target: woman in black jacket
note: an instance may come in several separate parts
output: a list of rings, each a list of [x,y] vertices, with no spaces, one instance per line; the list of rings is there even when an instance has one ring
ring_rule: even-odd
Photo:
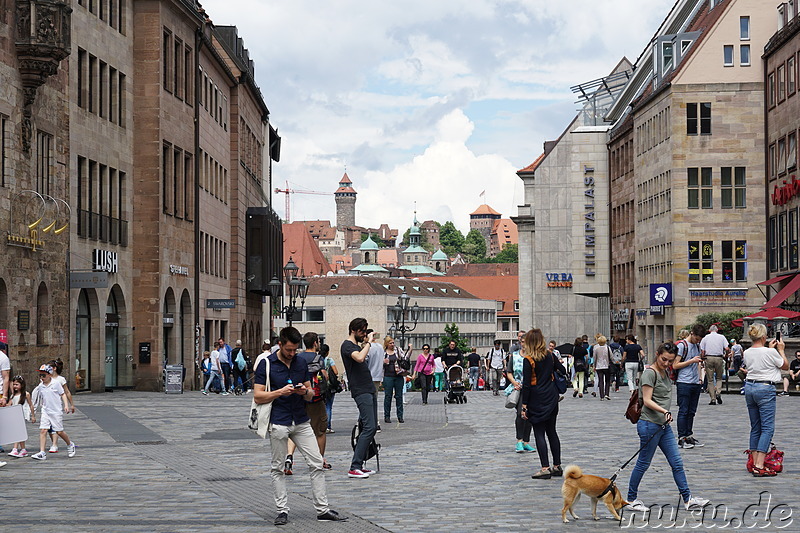
[[[524,356],[521,400],[522,404],[522,417],[532,424],[535,437],[536,446],[542,466],[541,470],[531,476],[535,479],[549,479],[553,476],[562,476],[560,442],[556,429],[556,421],[558,413],[558,404],[560,396],[556,387],[554,373],[555,369],[565,373],[564,367],[546,347],[544,337],[540,329],[534,328],[527,333],[523,341],[522,355]],[[553,468],[550,467],[548,455],[548,441],[553,457]]]
[[[581,337],[577,337],[575,340],[572,353],[573,359],[574,378],[572,383],[574,390],[573,397],[578,396],[582,398],[585,384],[586,373],[588,369],[587,359],[588,351],[583,345],[583,341]]]

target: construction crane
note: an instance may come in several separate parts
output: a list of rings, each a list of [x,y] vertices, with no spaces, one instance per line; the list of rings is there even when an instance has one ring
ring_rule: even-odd
[[[286,222],[289,223],[291,222],[290,211],[290,194],[301,194],[324,195],[333,195],[333,192],[326,192],[318,191],[302,190],[290,189],[287,181],[285,181],[286,187],[285,189],[277,188],[273,189],[275,193],[282,193],[286,195],[285,202],[285,210]]]

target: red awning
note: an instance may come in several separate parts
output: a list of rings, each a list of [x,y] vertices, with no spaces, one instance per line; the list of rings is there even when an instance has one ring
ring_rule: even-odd
[[[766,309],[772,307],[776,307],[782,304],[800,288],[800,275],[796,274],[778,293],[762,306],[762,309]]]
[[[754,313],[742,318],[761,318],[769,320],[773,320],[778,318],[782,318],[792,320],[800,318],[800,312],[791,311],[775,307],[770,307]]]
[[[795,274],[789,274],[787,275],[782,275],[757,283],[757,285],[764,286],[768,286],[785,280],[793,276]]]

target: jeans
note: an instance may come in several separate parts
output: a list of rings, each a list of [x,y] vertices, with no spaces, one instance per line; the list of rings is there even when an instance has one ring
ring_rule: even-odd
[[[231,378],[231,365],[228,363],[220,363],[220,364],[224,378],[223,387],[224,390],[233,390],[233,384]]]
[[[637,500],[639,485],[643,476],[648,469],[657,448],[662,450],[672,470],[673,478],[685,503],[692,497],[685,474],[682,460],[676,440],[669,424],[662,430],[660,425],[640,419],[636,426],[642,448],[630,477],[627,501]]]
[[[532,424],[536,446],[542,468],[550,466],[548,455],[548,440],[553,458],[553,466],[561,465],[561,459],[560,440],[556,431],[556,423],[558,410],[556,409],[550,418],[546,420]]]
[[[707,356],[705,360],[705,373],[708,381],[707,390],[711,400],[716,401],[722,389],[722,383],[725,372],[725,362],[722,356]]]
[[[434,390],[438,391],[442,391],[444,388],[444,372],[436,372],[434,375],[435,379],[434,388]]]
[[[309,420],[298,425],[293,424],[289,426],[274,424],[270,427],[269,436],[271,448],[271,467],[270,471],[278,513],[289,512],[287,491],[284,472],[284,463],[288,450],[288,441],[290,437],[305,459],[308,466],[311,479],[312,499],[317,514],[322,514],[328,511],[328,506],[322,456],[320,452],[318,443],[309,422]]]
[[[385,376],[383,382],[384,394],[384,418],[386,419],[390,418],[391,411],[392,395],[394,394],[395,399],[397,416],[398,420],[403,420],[403,400],[402,395],[403,387],[405,382],[403,377],[399,376],[395,377]]]
[[[489,374],[492,390],[495,393],[499,392],[499,386],[502,374],[502,369],[490,368],[489,370]]]
[[[763,383],[748,383],[745,392],[745,397],[749,415],[751,427],[749,445],[750,451],[768,452],[774,434],[776,406],[776,391],[774,385]]]
[[[361,470],[366,457],[369,445],[377,431],[376,410],[376,393],[364,393],[354,397],[359,413],[359,422],[361,425],[361,431],[358,438],[351,463],[350,470]]]
[[[684,383],[676,382],[677,390],[677,401],[679,408],[677,419],[677,429],[679,438],[693,435],[693,423],[701,393],[701,384]]]
[[[477,367],[469,367],[469,374],[470,388],[474,391],[478,389],[478,382],[480,374],[480,368],[476,366]]]
[[[206,383],[204,391],[207,392],[212,384],[216,381],[219,383],[221,379],[220,372],[215,370],[211,370],[209,378]],[[223,388],[224,391],[224,385]]]
[[[611,363],[609,367],[610,377],[610,382],[614,383],[615,390],[618,390],[620,385],[621,379],[621,370],[619,365]]]
[[[635,388],[637,387],[637,383],[639,375],[638,367],[639,363],[637,362],[625,362],[625,369],[627,377],[629,390],[632,393]]]
[[[325,402],[327,416],[328,424],[328,429],[331,429],[332,411],[332,407],[335,396],[335,394],[329,394],[326,399]]]
[[[422,401],[424,404],[428,402],[428,393],[431,387],[432,380],[433,376],[424,374],[420,372],[418,375],[420,379],[421,390],[422,396]]]
[[[598,395],[602,398],[609,396],[610,388],[610,369],[596,369],[597,381]]]

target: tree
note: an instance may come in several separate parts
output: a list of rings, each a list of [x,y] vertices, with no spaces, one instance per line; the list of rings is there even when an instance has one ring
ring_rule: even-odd
[[[466,353],[471,351],[466,339],[460,336],[458,326],[454,323],[451,324],[446,324],[444,328],[444,334],[441,338],[441,342],[439,348],[442,352],[446,347],[447,349],[449,344],[452,340],[456,342],[456,347],[460,349],[462,352]]]
[[[421,229],[420,246],[424,249],[429,252],[433,252],[433,246],[428,241],[427,234],[428,233]],[[401,245],[406,246],[410,245],[409,237],[410,231],[409,227],[404,233],[402,238]]]
[[[470,230],[465,239],[465,244],[463,248],[463,251],[468,257],[471,262],[478,262],[486,256],[486,243],[482,234],[475,229]]]
[[[696,316],[694,323],[702,325],[707,332],[711,324],[716,324],[719,329],[719,333],[729,339],[734,338],[738,340],[742,338],[743,332],[743,327],[736,327],[731,324],[732,321],[748,315],[749,313],[742,311],[732,311],[727,313],[714,312],[704,313]],[[684,329],[691,330],[691,324]]]
[[[518,244],[506,244],[500,252],[494,257],[494,262],[499,263],[519,263],[518,254]]]
[[[455,226],[452,221],[448,221],[440,227],[440,243],[445,253],[450,256],[463,252],[463,248],[465,243],[465,239],[463,235]]]
[[[371,235],[372,240],[376,243],[379,248],[386,248],[387,246],[386,244],[379,236],[375,235]],[[361,243],[365,242],[370,235],[368,234],[362,233],[361,236]]]

